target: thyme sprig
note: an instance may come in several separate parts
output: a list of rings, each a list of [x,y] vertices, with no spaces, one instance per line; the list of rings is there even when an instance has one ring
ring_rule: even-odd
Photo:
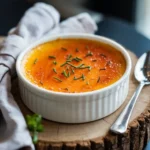
[[[105,57],[106,59],[106,55],[101,53],[100,56]]]
[[[59,66],[61,67],[65,66],[67,64],[67,60],[66,62]]]
[[[111,61],[107,61],[106,66],[109,66],[111,63]]]
[[[86,54],[86,57],[91,56],[93,56],[93,53],[91,51],[87,51],[89,52]]]
[[[52,77],[55,79],[60,82],[62,82],[62,80],[56,77]]]
[[[90,82],[86,81],[86,85],[89,85],[89,83]]]
[[[57,74],[57,72],[55,68],[53,68],[53,72]]]
[[[79,49],[77,48],[74,50],[77,52],[79,52]]]
[[[67,51],[67,48],[61,47],[62,50]]]
[[[35,65],[37,63],[38,59],[36,58],[33,63]]]
[[[64,90],[69,91],[69,89],[68,88],[64,88]]]
[[[73,68],[71,68],[71,71],[74,75],[74,71]]]
[[[32,138],[33,143],[36,144],[38,141],[38,133],[43,131],[44,129],[44,128],[41,122],[42,122],[42,118],[41,115],[35,114],[33,115],[28,115],[26,116],[26,120],[27,126],[30,132],[31,132]]]
[[[71,54],[67,56],[67,60],[70,60],[72,56]]]
[[[106,68],[100,68],[99,70],[101,71],[102,70],[106,70]]]
[[[81,64],[76,67],[77,68],[81,69],[82,66],[84,66],[84,64]]]
[[[63,70],[62,74],[66,77],[68,77],[68,76],[65,70]]]
[[[40,84],[43,85],[43,83],[44,82],[40,81]]]
[[[77,68],[77,67],[70,63],[67,62],[65,63],[75,68]]]
[[[74,60],[78,62],[82,61],[82,59],[78,57],[76,57],[71,60],[73,61]]]
[[[53,64],[56,65],[58,63],[55,61],[53,61]]]
[[[101,82],[100,81],[100,77],[98,77],[97,83]]]
[[[54,56],[48,56],[49,59],[56,59],[56,57]]]
[[[91,66],[84,66],[82,67],[81,65],[80,69],[84,69],[89,68],[87,69],[91,70]]]
[[[68,77],[70,77],[70,72],[68,72]]]
[[[72,78],[75,80],[79,80],[80,79],[85,80],[85,76],[82,74],[81,76],[77,78],[77,77]]]
[[[79,69],[84,69],[89,68],[87,69],[91,70],[91,66],[84,66],[84,64],[79,64],[81,65],[76,66],[70,63],[66,62],[62,64],[61,67],[66,66],[64,65],[69,65],[74,68]]]
[[[84,47],[88,50],[89,50],[89,46],[87,45]]]

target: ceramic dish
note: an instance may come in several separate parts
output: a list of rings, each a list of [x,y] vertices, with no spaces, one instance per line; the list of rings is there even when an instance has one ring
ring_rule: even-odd
[[[17,72],[19,80],[19,84],[21,93],[22,100],[29,109],[36,113],[41,114],[45,118],[54,121],[66,123],[81,123],[93,121],[104,117],[112,113],[119,108],[126,98],[128,93],[129,83],[129,77],[131,69],[131,60],[125,48],[116,42],[104,37],[94,35],[86,34],[68,34],[64,35],[54,36],[44,38],[31,45],[21,53],[17,60],[16,67]],[[108,44],[116,49],[121,52],[125,59],[126,63],[126,69],[124,74],[119,80],[112,84],[106,87],[101,89],[88,92],[76,93],[68,93],[58,92],[47,90],[32,83],[26,78],[23,72],[23,67],[22,63],[28,53],[35,47],[41,44],[58,39],[85,39],[92,40]]]

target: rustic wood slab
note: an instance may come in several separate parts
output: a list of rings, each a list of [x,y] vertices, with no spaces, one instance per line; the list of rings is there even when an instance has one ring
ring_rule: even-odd
[[[92,149],[93,150],[132,150],[142,150],[145,145],[150,138],[150,86],[146,86],[142,91],[139,97],[132,114],[128,128],[127,132],[121,135],[117,134],[109,133],[109,128],[116,119],[127,103],[131,97],[135,90],[138,84],[134,77],[133,73],[135,65],[137,61],[137,57],[133,53],[129,51],[132,61],[132,69],[130,77],[130,86],[128,95],[125,101],[121,107],[116,111],[112,114],[102,119],[88,123],[78,124],[67,124],[59,123],[43,119],[43,123],[45,130],[39,134],[39,141],[37,145],[36,144],[36,149],[43,150],[63,150],[61,149],[70,150],[86,149],[88,150]],[[19,91],[17,78],[12,81],[12,91],[13,95],[19,106],[21,110],[24,115],[33,114],[23,103],[21,99]]]

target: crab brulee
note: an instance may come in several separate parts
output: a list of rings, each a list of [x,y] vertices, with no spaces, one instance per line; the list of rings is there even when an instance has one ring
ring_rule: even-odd
[[[102,43],[97,41],[81,39],[58,39],[53,41],[52,41],[39,45],[33,49],[26,55],[23,63],[24,67],[24,73],[27,79],[40,87],[50,90],[60,92],[75,93],[86,92],[100,89],[108,86],[112,84],[118,80],[122,77],[126,69],[126,62],[124,57],[120,51],[107,44]]]

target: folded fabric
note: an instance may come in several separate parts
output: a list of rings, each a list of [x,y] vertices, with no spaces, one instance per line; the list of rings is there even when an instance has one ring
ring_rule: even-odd
[[[86,33],[93,33],[96,31],[97,27],[95,23],[90,16],[86,13],[84,13],[68,19],[59,24],[60,18],[59,14],[55,8],[49,5],[42,3],[37,3],[31,8],[27,11],[19,23],[17,27],[12,29],[7,37],[4,41],[1,46],[0,53],[0,134],[0,150],[15,150],[25,146],[29,146],[34,149],[31,138],[26,125],[24,118],[11,93],[11,76],[13,76],[15,72],[15,63],[16,59],[20,53],[25,48],[35,41],[45,36],[50,36],[54,34],[65,33],[70,33],[74,32],[75,33],[79,32]]]

